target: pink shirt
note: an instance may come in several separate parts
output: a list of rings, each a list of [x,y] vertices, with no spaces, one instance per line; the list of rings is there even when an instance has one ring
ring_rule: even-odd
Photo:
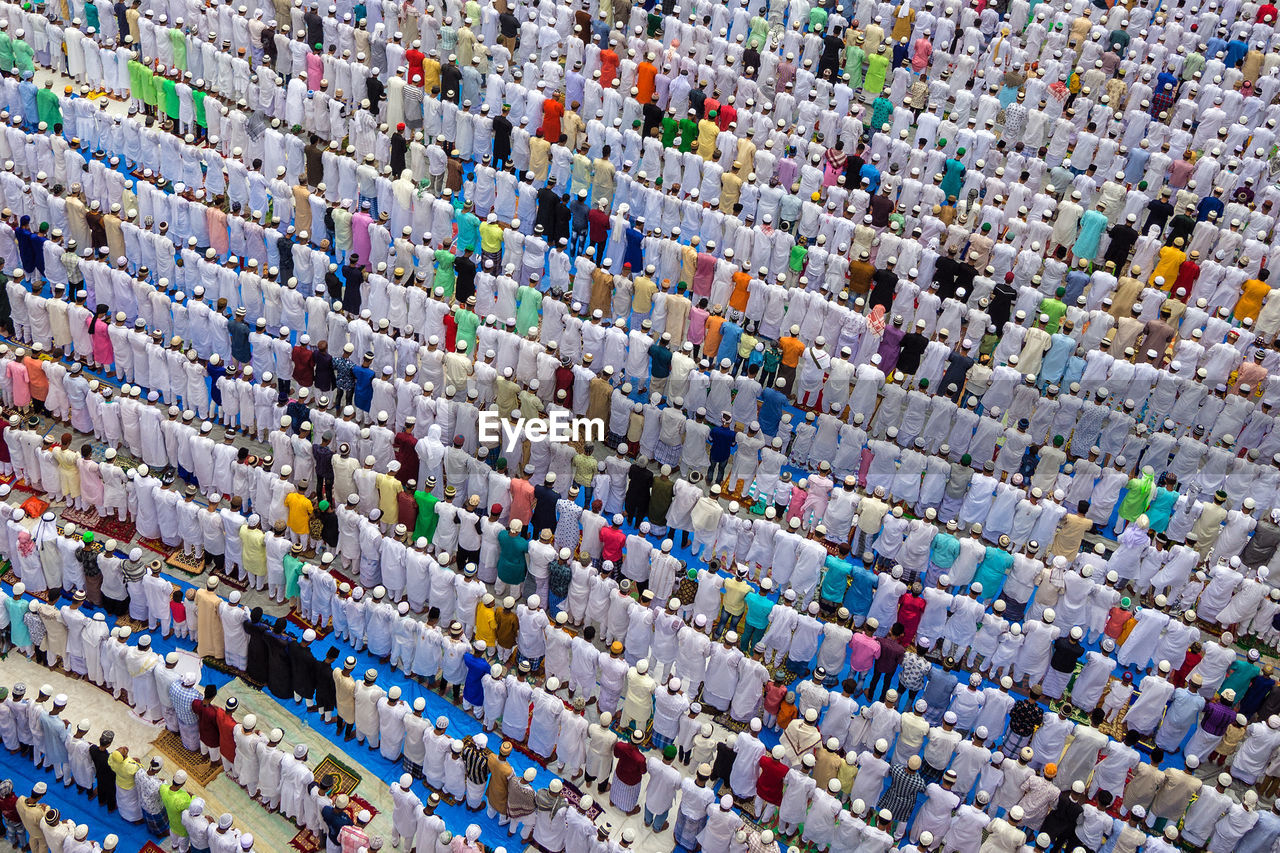
[[[706,329],[706,321],[709,316],[709,312],[702,308],[694,307],[690,309],[687,337],[687,340],[696,345],[701,345],[705,339]]]
[[[874,638],[861,633],[855,633],[849,643],[851,653],[850,658],[851,671],[859,673],[869,671],[880,654],[880,646]]]

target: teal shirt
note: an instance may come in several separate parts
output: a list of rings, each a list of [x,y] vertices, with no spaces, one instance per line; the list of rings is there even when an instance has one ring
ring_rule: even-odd
[[[746,624],[751,627],[758,628],[764,628],[768,626],[770,611],[776,606],[774,602],[757,591],[753,591],[745,597],[746,617]]]
[[[498,536],[499,554],[497,568],[498,578],[506,584],[515,585],[524,583],[527,572],[527,564],[526,557],[529,546],[529,542],[519,535],[514,535],[507,530],[500,530]]]
[[[1225,678],[1219,692],[1229,689],[1234,690],[1236,695],[1242,699],[1252,680],[1262,671],[1259,666],[1251,662],[1237,659],[1229,667]]]
[[[944,532],[936,535],[932,541],[930,549],[930,562],[942,569],[949,569],[954,563],[960,553],[960,544],[957,537],[949,533]]]
[[[982,584],[984,599],[992,598],[998,594],[1002,586],[1008,571],[1011,567],[1013,562],[1013,555],[997,547],[987,545],[984,557],[975,574],[973,581]]]
[[[824,565],[825,569],[822,580],[821,589],[821,598],[828,601],[839,602],[843,600],[848,584],[849,577],[853,570],[852,563],[834,556],[827,556]]]

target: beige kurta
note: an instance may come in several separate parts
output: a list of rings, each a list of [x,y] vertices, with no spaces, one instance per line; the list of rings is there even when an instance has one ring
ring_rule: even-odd
[[[198,642],[197,653],[200,657],[211,656],[217,659],[224,659],[224,637],[222,623],[219,612],[220,597],[208,589],[196,590],[195,599],[197,614],[197,638]]]
[[[353,678],[339,669],[334,669],[334,676],[336,703],[336,710],[343,722],[353,724],[355,720],[355,683]]]

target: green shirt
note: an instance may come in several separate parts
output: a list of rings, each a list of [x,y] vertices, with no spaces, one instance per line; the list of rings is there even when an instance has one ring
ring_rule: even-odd
[[[32,46],[24,41],[13,41],[13,49],[15,64],[20,71],[30,71],[34,72],[35,68],[34,57],[34,50]]]
[[[1061,320],[1067,310],[1067,306],[1062,302],[1055,298],[1044,298],[1040,304],[1038,312],[1049,316],[1049,321],[1045,327],[1045,331],[1052,335],[1059,330]]]
[[[679,140],[678,149],[683,153],[690,151],[698,136],[698,129],[697,122],[690,118],[686,117],[679,122]]]
[[[195,118],[197,125],[203,128],[207,128],[207,121],[205,107],[204,103],[206,95],[203,91],[193,89],[192,92],[195,110]]]
[[[179,100],[176,89],[176,83],[173,79],[164,78],[161,85],[164,98],[164,104],[165,113],[172,119],[177,119],[179,115]]]
[[[533,286],[524,285],[519,287],[517,291],[517,330],[522,337],[532,328],[538,325],[543,295]]]
[[[444,289],[444,301],[452,300],[456,282],[456,276],[454,272],[455,255],[447,250],[441,249],[436,251],[434,256],[436,265],[433,287],[440,287]]]
[[[182,837],[187,837],[188,833],[181,820],[182,813],[189,807],[193,796],[184,788],[174,790],[171,786],[166,785],[160,789],[160,798],[169,821],[171,831],[176,835]]]
[[[439,499],[434,495],[418,489],[413,495],[418,506],[418,513],[413,534],[415,542],[418,538],[426,538],[429,544],[432,540],[438,524],[438,515],[435,509],[435,505]]]
[[[49,130],[62,123],[62,117],[59,99],[55,92],[47,88],[38,89],[36,94],[38,119],[46,124]]]
[[[469,352],[475,352],[477,339],[477,332],[480,321],[478,315],[471,311],[463,308],[458,308],[454,314],[454,319],[457,326],[456,339],[467,341]]]
[[[675,138],[679,130],[679,125],[675,118],[670,116],[664,116],[661,122],[661,140],[663,148],[669,148],[673,146]]]
[[[807,257],[808,250],[806,246],[796,244],[792,247],[789,254],[789,267],[792,271],[799,272],[804,268],[805,261]]]
[[[187,48],[185,36],[178,28],[170,28],[169,34],[172,47],[173,59],[173,66],[178,68],[185,73],[188,70],[187,61]]]
[[[12,69],[14,64],[14,56],[12,38],[5,32],[0,32],[0,68],[7,71]]]

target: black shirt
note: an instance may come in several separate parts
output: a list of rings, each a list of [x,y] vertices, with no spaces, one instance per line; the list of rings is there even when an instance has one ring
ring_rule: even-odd
[[[1148,215],[1143,227],[1143,233],[1150,233],[1152,225],[1156,225],[1159,231],[1163,231],[1165,225],[1173,214],[1173,207],[1169,202],[1162,199],[1155,199],[1148,203],[1147,207]]]
[[[906,333],[900,342],[900,352],[896,368],[908,376],[913,375],[918,370],[928,339],[923,335],[914,331]]]

